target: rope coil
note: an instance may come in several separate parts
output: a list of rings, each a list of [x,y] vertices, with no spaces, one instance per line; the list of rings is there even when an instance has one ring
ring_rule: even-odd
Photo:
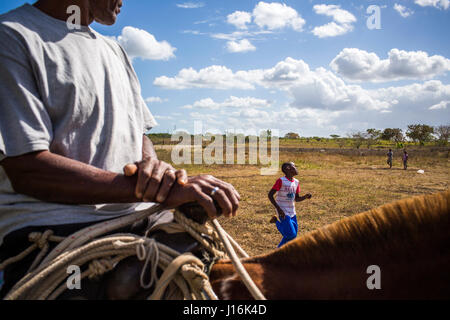
[[[55,299],[67,289],[65,281],[67,276],[66,266],[71,265],[81,266],[88,263],[88,267],[81,275],[81,279],[88,278],[92,279],[97,278],[110,271],[122,260],[130,256],[135,256],[144,263],[140,276],[140,284],[143,289],[155,288],[148,299],[208,299],[217,300],[206,273],[204,264],[201,260],[190,253],[182,254],[148,237],[131,234],[115,234],[96,239],[99,236],[140,220],[163,209],[160,205],[155,205],[143,213],[141,212],[118,218],[107,223],[100,223],[77,232],[66,238],[54,236],[51,230],[41,233],[31,233],[28,238],[34,244],[17,256],[9,259],[0,264],[0,270],[4,270],[6,266],[22,259],[37,248],[42,249],[28,272],[10,291],[5,298],[6,300],[25,299]],[[212,226],[208,223],[201,225],[187,218],[177,209],[174,214],[175,223],[188,233],[212,254],[213,260],[230,258],[239,275],[255,299],[265,299],[244,268],[235,250],[235,248],[242,259],[248,257],[244,250],[224,231],[216,219],[212,220]],[[44,258],[49,248],[48,241],[56,241],[60,244]],[[164,271],[158,280],[157,267]]]

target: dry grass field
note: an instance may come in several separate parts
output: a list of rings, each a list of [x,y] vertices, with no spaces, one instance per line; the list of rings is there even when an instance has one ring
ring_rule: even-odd
[[[300,180],[301,194],[311,193],[313,198],[296,204],[300,235],[341,219],[396,200],[416,195],[431,193],[448,189],[450,180],[450,160],[446,157],[410,157],[408,170],[404,171],[400,158],[394,158],[394,168],[388,169],[385,156],[340,155],[323,152],[305,152],[301,153],[288,151],[280,153],[280,162],[293,161],[299,169],[299,174],[296,178]],[[282,175],[281,171],[275,176],[260,176],[260,166],[250,165],[183,165],[189,175],[204,174],[211,174],[234,185],[242,197],[238,216],[231,219],[219,218],[221,224],[234,239],[251,255],[262,254],[276,248],[281,238],[274,224],[268,222],[275,211],[267,197],[268,192],[278,177]],[[170,151],[166,148],[156,147],[160,159],[170,162]],[[424,174],[417,174],[418,169],[424,169]]]

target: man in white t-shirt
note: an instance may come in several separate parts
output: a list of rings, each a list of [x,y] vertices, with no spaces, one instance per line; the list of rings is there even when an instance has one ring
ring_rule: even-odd
[[[283,237],[278,246],[279,247],[292,240],[297,236],[298,230],[298,223],[295,208],[295,202],[299,202],[311,198],[311,194],[307,194],[304,196],[300,196],[300,190],[299,181],[293,177],[299,174],[294,162],[287,162],[282,165],[282,170],[285,176],[278,179],[268,194],[269,199],[276,209],[278,214],[279,221],[276,216],[272,217],[271,222],[276,224],[277,228]],[[273,198],[276,192],[276,200]]]
[[[88,27],[94,21],[107,25],[114,24],[122,6],[122,0],[39,0],[33,5],[27,4],[0,16],[0,263],[7,258],[6,249],[18,244],[17,237],[11,237],[7,245],[6,237],[33,228],[65,225],[67,233],[81,225],[90,224],[147,209],[156,202],[172,207],[195,200],[204,207],[210,217],[215,217],[217,213],[213,199],[217,202],[225,216],[235,216],[240,198],[236,190],[229,184],[211,176],[187,177],[185,170],[176,170],[170,165],[158,159],[149,138],[144,134],[157,124],[142,98],[139,82],[132,65],[123,48],[116,42]],[[81,10],[81,25],[70,29],[66,22],[69,17],[67,7],[77,5]],[[123,174],[123,168],[128,164],[137,164],[137,173],[129,177]],[[26,238],[25,231],[19,235]]]

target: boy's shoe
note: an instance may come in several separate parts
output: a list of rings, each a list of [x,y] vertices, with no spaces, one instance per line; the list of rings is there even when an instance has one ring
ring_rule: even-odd
[[[272,223],[276,223],[277,219],[278,221],[277,216],[273,215],[275,216],[272,216],[269,222]]]

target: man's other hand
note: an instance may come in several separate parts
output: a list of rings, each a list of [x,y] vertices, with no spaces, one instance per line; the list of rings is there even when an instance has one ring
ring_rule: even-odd
[[[240,198],[239,194],[232,185],[210,175],[198,175],[200,176],[189,177],[187,183],[183,185],[179,184],[174,184],[166,200],[163,204],[170,208],[175,208],[182,204],[190,202],[197,202],[204,208],[210,218],[213,219],[218,216],[217,211],[214,205],[214,200],[218,203],[221,208],[222,214],[227,217],[235,216],[238,209]]]

